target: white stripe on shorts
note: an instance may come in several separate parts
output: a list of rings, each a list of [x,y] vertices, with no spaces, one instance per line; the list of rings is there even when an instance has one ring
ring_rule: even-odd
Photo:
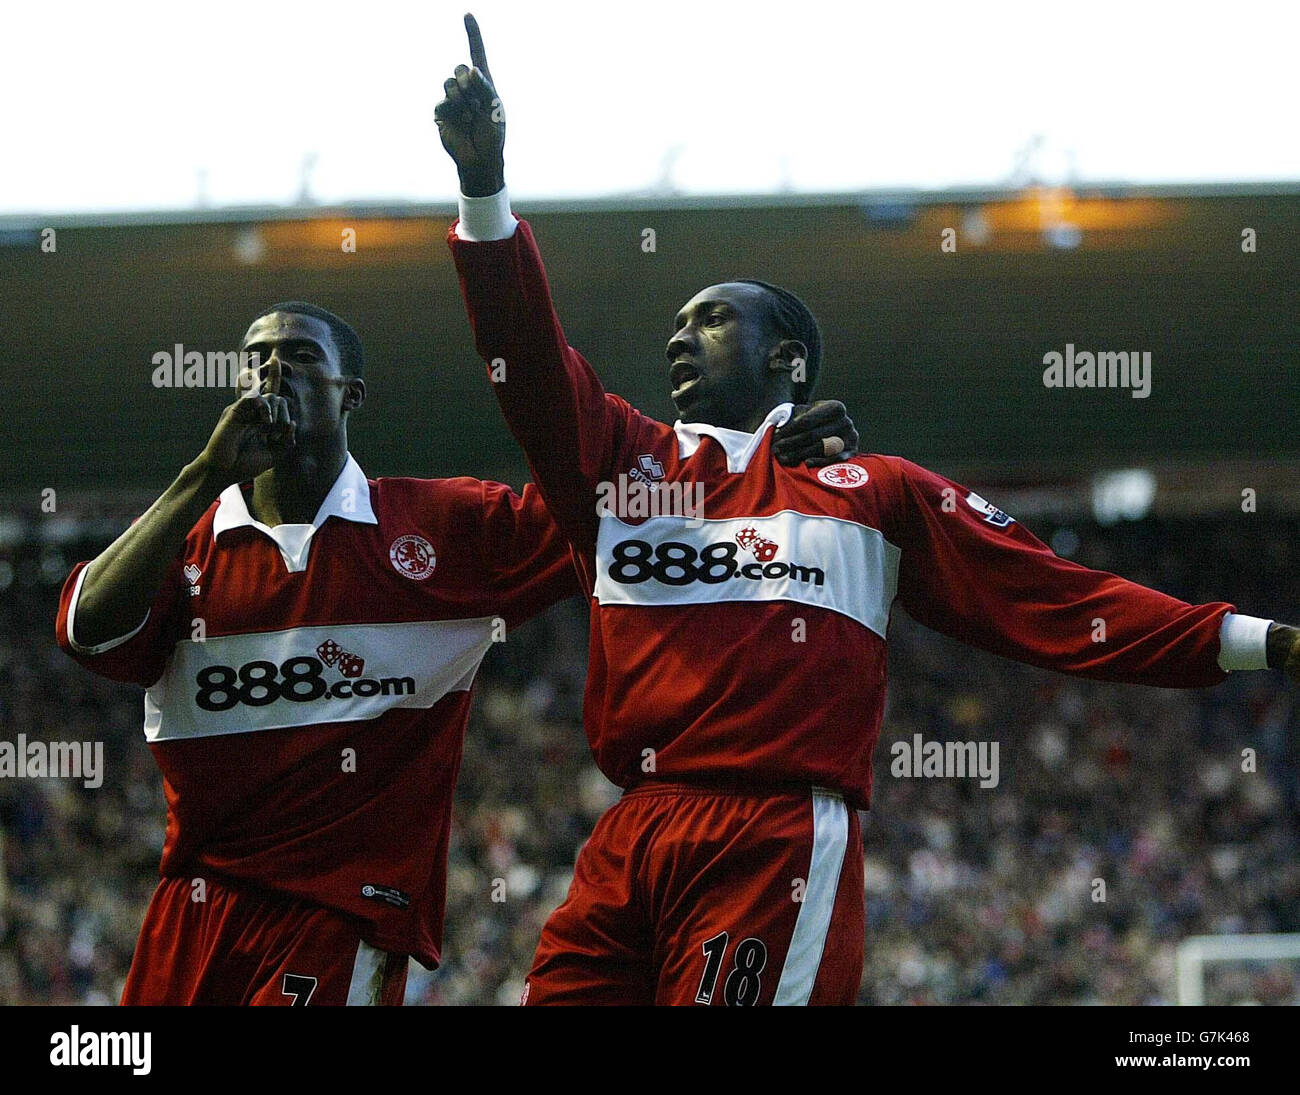
[[[804,895],[773,1001],[774,1006],[806,1006],[813,990],[829,929],[848,839],[848,811],[842,797],[835,793],[815,788],[812,795],[813,817],[813,850]]]
[[[387,952],[381,951],[363,941],[359,943],[346,1002],[346,1006],[379,1006],[389,961],[392,956]]]

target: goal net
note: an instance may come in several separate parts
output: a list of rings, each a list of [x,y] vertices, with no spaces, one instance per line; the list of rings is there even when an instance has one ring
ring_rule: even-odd
[[[1183,1005],[1283,1004],[1300,1006],[1300,933],[1241,935],[1206,935],[1189,937],[1178,945],[1176,959],[1178,1004]]]

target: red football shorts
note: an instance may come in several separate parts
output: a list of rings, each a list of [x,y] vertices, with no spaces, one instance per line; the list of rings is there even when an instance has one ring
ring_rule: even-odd
[[[356,921],[330,910],[277,895],[239,891],[205,877],[200,886],[188,878],[163,878],[150,903],[123,992],[122,1005],[400,1005],[403,1000],[408,964],[406,956],[379,951],[362,941]]]
[[[545,925],[522,1001],[527,1004],[676,1005],[849,1005],[855,1001],[863,969],[865,921],[861,835],[857,814],[835,793],[818,789],[795,793],[714,790],[677,784],[646,784],[629,792],[601,818],[578,858],[569,895]]]

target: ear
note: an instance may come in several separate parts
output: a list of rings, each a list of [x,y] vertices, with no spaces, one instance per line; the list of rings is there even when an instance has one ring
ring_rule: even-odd
[[[363,379],[356,377],[349,377],[344,390],[341,406],[343,411],[352,411],[360,408],[364,402],[366,394],[366,387]]]

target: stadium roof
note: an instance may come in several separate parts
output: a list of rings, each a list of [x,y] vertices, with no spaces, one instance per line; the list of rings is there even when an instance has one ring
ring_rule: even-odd
[[[708,196],[637,192],[586,199],[538,199],[512,195],[514,205],[530,214],[608,212],[763,209],[911,205],[975,204],[1023,200],[1026,191],[1037,187],[1093,198],[1191,198],[1299,196],[1300,180],[1152,185],[1112,182],[1066,186],[1045,183],[1003,188],[971,187],[940,190],[874,190],[850,192],[725,194]],[[456,201],[414,202],[395,200],[328,204],[203,206],[126,212],[38,213],[0,214],[0,232],[57,226],[93,227],[256,222],[310,219],[348,214],[363,217],[456,217]]]

